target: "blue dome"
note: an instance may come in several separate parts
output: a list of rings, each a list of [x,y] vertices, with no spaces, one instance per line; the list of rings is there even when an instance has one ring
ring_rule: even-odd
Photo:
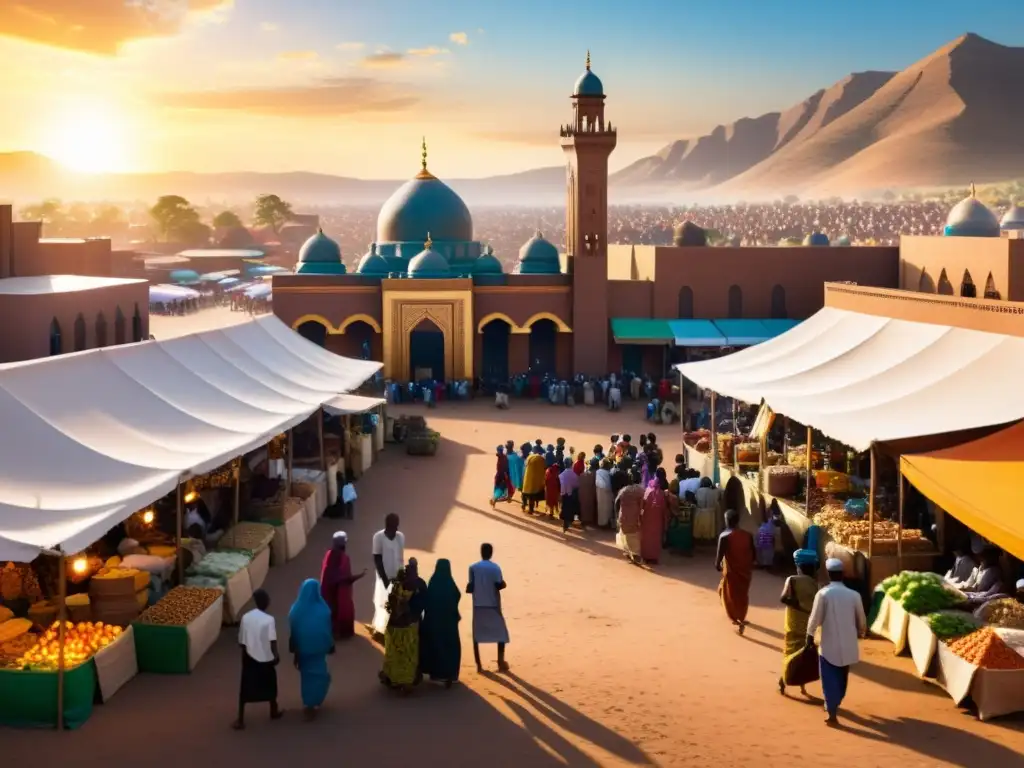
[[[814,232],[806,236],[803,242],[803,246],[822,247],[831,245],[829,239],[824,233]]]
[[[1024,203],[1016,203],[1005,213],[1001,220],[1000,225],[1002,230],[1024,230]]]
[[[441,254],[433,250],[431,236],[428,232],[425,248],[410,261],[407,271],[408,277],[420,279],[425,278],[446,278],[452,276],[447,259]]]
[[[1000,237],[1000,224],[994,213],[975,196],[975,189],[972,183],[970,196],[958,203],[949,213],[943,235],[950,236],[973,237]]]
[[[300,262],[295,269],[295,274],[345,275],[347,272],[345,265],[339,261],[335,263],[323,262]]]
[[[601,81],[591,70],[591,64],[590,53],[588,49],[586,58],[585,71],[577,80],[575,84],[573,94],[574,96],[597,97],[604,97],[603,85]]]
[[[473,241],[473,227],[471,215],[463,200],[448,186],[428,172],[425,166],[418,175],[397,189],[381,208],[378,216],[376,241],[380,243],[399,242],[424,242],[429,231],[436,241]]]
[[[843,247],[847,247],[851,246],[851,241],[848,235],[842,235],[836,239],[833,244],[837,246]]]
[[[541,232],[537,231],[535,235],[531,238],[520,248],[517,269],[518,274],[559,274],[561,270],[558,248],[544,238]]]
[[[487,246],[486,252],[473,262],[473,275],[498,275],[503,274],[503,268],[501,263],[493,254],[493,250],[491,246]]]
[[[326,236],[321,228],[301,246],[298,257],[299,263],[335,264],[340,262],[342,256],[340,247],[337,242]]]
[[[391,271],[389,266],[384,258],[378,254],[376,244],[371,244],[369,252],[362,257],[357,268],[357,273],[359,274],[377,277],[386,277]]]

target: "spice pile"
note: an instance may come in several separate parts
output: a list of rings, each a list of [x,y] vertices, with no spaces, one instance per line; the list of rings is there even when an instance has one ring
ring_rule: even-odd
[[[135,621],[142,623],[169,626],[186,626],[197,618],[223,595],[223,591],[216,588],[178,586],[169,591],[165,597],[142,613]]]
[[[969,663],[985,669],[1002,670],[1024,670],[1024,658],[1012,649],[989,627],[985,627],[946,643],[952,652]]]
[[[1003,628],[1024,630],[1024,607],[1013,598],[1003,598],[989,601],[978,609],[975,613],[975,617],[988,624]]]

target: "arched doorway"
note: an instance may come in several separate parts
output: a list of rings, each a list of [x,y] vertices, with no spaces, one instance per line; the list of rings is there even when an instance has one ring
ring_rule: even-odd
[[[482,354],[481,369],[484,380],[490,382],[506,382],[509,376],[509,350],[511,327],[506,321],[496,318],[485,325],[482,330]]]
[[[83,314],[79,313],[74,323],[74,351],[84,351],[87,347],[87,333],[86,322]]]
[[[58,355],[62,353],[62,337],[60,325],[55,317],[51,323],[49,335],[49,352],[50,356]]]
[[[936,291],[936,286],[934,281],[928,273],[926,269],[922,269],[921,275],[919,281],[918,292],[935,293]]]
[[[311,320],[303,323],[296,329],[299,335],[321,347],[326,347],[327,330],[323,324],[316,321]]]
[[[417,326],[410,331],[409,344],[410,357],[409,364],[410,375],[413,380],[433,379],[443,381],[445,377],[445,341],[443,331],[429,318],[424,318]]]
[[[997,300],[1001,299],[1000,293],[996,288],[992,273],[990,272],[987,277],[984,294],[984,298]]]
[[[977,298],[977,291],[972,278],[968,270],[965,269],[961,283],[960,294],[961,297],[973,298]]]
[[[107,331],[107,322],[102,311],[98,313],[95,324],[96,348],[102,348],[108,346]]]
[[[728,314],[729,318],[742,318],[743,314],[743,298],[741,288],[737,285],[732,285],[728,291]]]
[[[360,320],[350,323],[345,329],[345,335],[348,339],[346,346],[350,355],[358,359],[369,360],[374,359],[374,338],[376,333],[373,327],[364,321]]]
[[[114,330],[114,341],[115,345],[120,345],[126,343],[125,322],[125,317],[120,307],[118,306],[115,313]]]
[[[786,319],[788,316],[786,302],[786,295],[785,288],[781,285],[775,285],[772,290],[771,297],[771,317],[774,319]]]
[[[142,319],[138,304],[136,303],[132,320],[132,342],[138,342],[142,341]]]
[[[688,286],[683,286],[680,290],[678,300],[678,317],[681,319],[692,319],[694,316],[694,297],[692,289]]]
[[[547,318],[535,321],[530,329],[529,346],[530,368],[531,372],[541,375],[548,374],[554,374],[556,370],[557,348],[557,325],[551,320]]]
[[[954,295],[953,286],[949,280],[945,269],[942,269],[939,279],[937,289],[937,293],[940,295],[947,295],[951,296]]]

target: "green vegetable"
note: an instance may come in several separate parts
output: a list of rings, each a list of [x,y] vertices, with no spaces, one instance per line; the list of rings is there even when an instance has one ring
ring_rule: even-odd
[[[924,615],[952,607],[963,600],[958,594],[947,588],[939,574],[906,571],[894,576],[886,589],[886,594],[895,601],[899,602],[907,612],[917,615]]]
[[[978,628],[978,624],[968,614],[958,615],[951,613],[932,613],[924,617],[936,636],[943,639],[962,636],[974,631]]]

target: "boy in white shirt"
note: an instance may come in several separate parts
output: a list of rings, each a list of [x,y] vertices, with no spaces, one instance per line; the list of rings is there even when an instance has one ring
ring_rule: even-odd
[[[233,725],[236,730],[244,730],[244,710],[247,703],[269,702],[270,716],[272,720],[280,719],[284,712],[278,708],[276,667],[280,660],[277,643],[276,620],[266,612],[270,603],[269,595],[261,588],[253,592],[256,608],[242,616],[239,629],[239,642],[242,652],[242,670],[237,719]]]

